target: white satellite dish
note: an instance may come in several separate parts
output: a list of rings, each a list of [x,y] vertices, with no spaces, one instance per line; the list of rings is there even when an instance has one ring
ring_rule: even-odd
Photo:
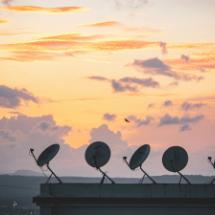
[[[89,145],[85,153],[85,158],[87,163],[92,167],[96,168],[102,174],[102,178],[100,182],[102,185],[104,182],[105,178],[107,178],[112,184],[116,183],[100,168],[103,166],[108,162],[111,156],[111,151],[109,147],[106,143],[99,141],[95,142],[93,142],[93,143]]]
[[[140,169],[144,174],[140,181],[140,183],[144,183],[143,182],[146,175],[152,182],[152,183],[156,184],[156,181],[151,177],[147,174],[145,170],[143,170],[142,165],[149,155],[150,151],[150,145],[146,144],[138,148],[133,154],[129,162],[127,161],[127,157],[123,157],[123,159],[129,167],[131,170],[135,170],[136,168],[140,168]]]
[[[212,162],[212,157],[208,157],[208,160],[214,169],[215,169],[215,160],[213,161]],[[211,182],[210,183],[210,184],[214,184],[215,180],[215,178],[213,178]]]
[[[30,152],[35,160],[38,166],[41,167],[45,165],[46,165],[48,169],[51,173],[51,174],[48,178],[46,183],[49,183],[50,179],[51,179],[52,175],[57,179],[59,183],[62,183],[61,179],[58,177],[50,167],[49,164],[52,159],[56,156],[60,148],[60,145],[58,144],[54,144],[48,147],[39,155],[38,160],[34,154],[34,149],[32,149],[31,147]]]
[[[180,175],[180,179],[179,183],[181,183],[182,177],[188,184],[192,184],[190,182],[180,171],[185,168],[188,162],[188,155],[185,149],[179,146],[175,146],[168,148],[164,153],[162,159],[163,166],[169,171],[172,172],[176,172]]]

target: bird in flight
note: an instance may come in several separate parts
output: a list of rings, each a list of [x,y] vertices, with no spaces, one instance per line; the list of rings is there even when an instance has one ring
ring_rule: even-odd
[[[127,123],[131,123],[129,122],[131,121],[126,118],[124,118],[124,121]]]

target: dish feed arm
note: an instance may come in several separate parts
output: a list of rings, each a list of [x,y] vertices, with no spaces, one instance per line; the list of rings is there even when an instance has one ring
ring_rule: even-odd
[[[36,163],[37,163],[37,161],[36,157],[34,153],[34,149],[32,148],[30,148],[30,152]]]
[[[127,160],[127,157],[125,156],[124,155],[123,159],[125,163],[126,163],[129,168],[130,168],[129,164]]]

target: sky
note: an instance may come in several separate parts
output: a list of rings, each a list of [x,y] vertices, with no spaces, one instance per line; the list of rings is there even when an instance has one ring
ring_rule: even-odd
[[[139,177],[142,173],[129,170],[121,158],[126,155],[128,159],[139,146],[148,143],[151,147],[151,152],[143,166],[150,175],[171,174],[162,166],[162,155],[168,147],[177,145],[185,148],[189,156],[189,163],[182,172],[188,174],[214,175],[213,169],[207,161],[208,156],[215,157],[215,59],[215,0],[50,0],[1,0],[0,5],[0,165],[0,173],[9,173],[22,169],[40,171],[29,153],[29,148],[35,148],[36,157],[48,146],[54,143],[60,143],[61,151],[51,163],[52,167],[61,175],[80,176],[99,176],[96,170],[87,165],[84,157],[87,146],[94,141],[104,141],[110,146],[112,155],[108,164],[103,167],[111,176],[130,177]],[[130,122],[125,122],[125,117]]]

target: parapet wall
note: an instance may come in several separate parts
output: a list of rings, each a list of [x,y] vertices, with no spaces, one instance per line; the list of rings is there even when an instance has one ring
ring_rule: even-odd
[[[181,184],[182,185],[174,184],[102,184],[104,185],[96,184],[42,184],[41,187],[40,196],[35,197],[34,202],[41,207],[41,215],[77,215],[84,214],[91,215],[89,214],[98,215],[117,215],[121,214],[126,215],[130,214],[135,215],[145,214],[149,215],[153,214],[178,215],[193,214],[197,215],[202,214],[206,215],[215,214],[215,185],[209,185],[197,184],[193,185]]]

